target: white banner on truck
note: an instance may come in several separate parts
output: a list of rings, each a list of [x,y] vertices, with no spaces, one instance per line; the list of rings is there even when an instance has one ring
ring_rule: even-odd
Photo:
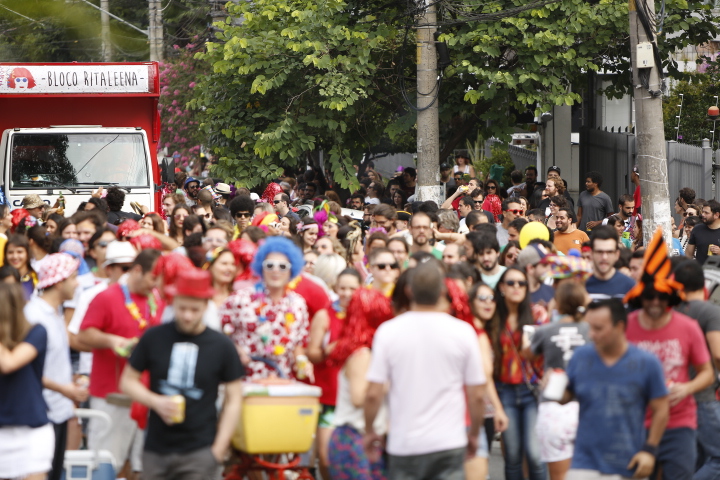
[[[149,92],[150,85],[148,65],[0,65],[0,94],[24,94],[65,93],[69,94],[96,93],[118,94],[125,93],[142,93]]]

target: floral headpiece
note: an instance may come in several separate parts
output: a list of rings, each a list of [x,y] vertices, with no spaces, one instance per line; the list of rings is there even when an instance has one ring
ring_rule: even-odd
[[[336,216],[330,209],[329,204],[327,200],[324,200],[319,206],[314,209],[313,217],[318,224],[319,228],[318,236],[322,238],[325,234],[323,224],[327,221],[334,223],[339,222]]]

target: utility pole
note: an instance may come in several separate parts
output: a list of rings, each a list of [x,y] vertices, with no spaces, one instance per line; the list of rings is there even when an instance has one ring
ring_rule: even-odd
[[[109,0],[101,0],[100,2],[101,14],[101,25],[102,47],[102,57],[104,62],[112,62],[112,47],[110,39],[110,18],[107,12],[109,11]]]
[[[163,61],[163,34],[162,13],[162,9],[160,0],[149,0],[149,25],[148,29],[150,50],[150,61]]]
[[[419,19],[417,31],[417,130],[417,179],[416,198],[420,201],[433,200],[440,206],[444,200],[444,188],[440,185],[439,166],[439,119],[438,114],[439,92],[437,65],[437,57],[434,34],[436,30],[436,2],[429,0],[418,0],[425,3],[422,15]]]
[[[658,226],[662,228],[667,247],[672,248],[671,213],[670,198],[668,188],[668,175],[663,120],[661,86],[661,66],[658,55],[653,55],[653,51],[657,48],[657,37],[654,26],[655,22],[654,0],[629,0],[629,16],[631,52],[636,120],[636,156],[638,161],[642,199],[643,234],[645,246],[649,243]],[[643,23],[650,29],[649,33]]]

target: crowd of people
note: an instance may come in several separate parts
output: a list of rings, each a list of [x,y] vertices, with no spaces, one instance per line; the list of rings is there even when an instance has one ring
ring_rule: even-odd
[[[707,480],[720,477],[720,406],[716,393],[720,351],[720,308],[707,300],[702,265],[720,249],[720,202],[696,199],[692,189],[682,188],[674,206],[683,219],[668,250],[660,231],[644,246],[639,188],[614,202],[601,189],[603,177],[594,171],[585,175],[586,190],[573,200],[557,166],[550,167],[543,183],[534,167],[511,173],[511,186],[477,172],[462,154],[454,165],[441,164],[445,203],[415,201],[416,171],[407,167],[387,181],[370,165],[358,177],[360,187],[344,199],[315,170],[277,179],[259,194],[210,179],[200,180],[180,173],[164,193],[160,212],[129,213],[122,188],[99,189],[69,217],[61,207],[50,208],[36,195],[25,196],[22,208],[0,207],[0,478],[60,479],[65,449],[78,449],[86,437],[87,449],[109,451],[128,479],[219,479],[240,414],[243,381],[261,381],[278,375],[322,388],[316,438],[318,475],[325,479],[486,479],[490,445],[500,436],[506,480],[658,478]],[[78,404],[106,413],[113,423],[110,433],[94,418],[85,428],[74,416]]]

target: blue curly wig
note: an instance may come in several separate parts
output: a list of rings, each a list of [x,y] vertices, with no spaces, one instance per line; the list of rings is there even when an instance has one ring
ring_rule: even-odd
[[[284,237],[276,236],[271,236],[266,239],[264,243],[257,251],[251,265],[252,270],[258,277],[262,278],[263,273],[263,269],[262,265],[268,255],[272,253],[279,253],[285,255],[291,264],[291,277],[294,278],[300,274],[304,266],[304,258],[301,250],[290,240]]]

